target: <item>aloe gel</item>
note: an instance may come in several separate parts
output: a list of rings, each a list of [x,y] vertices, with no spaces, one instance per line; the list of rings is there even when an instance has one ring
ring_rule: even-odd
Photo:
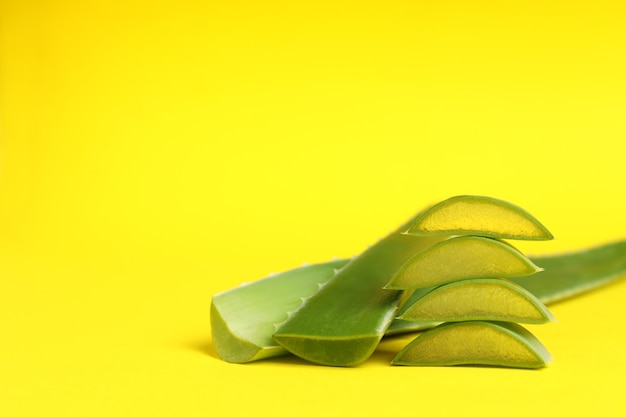
[[[471,279],[458,281],[443,285],[433,289],[417,299],[402,314],[398,319],[421,322],[429,321],[440,322],[450,322],[470,320],[492,320],[523,323],[539,324],[554,321],[552,314],[534,295],[519,285],[507,280],[489,278],[491,279]]]
[[[542,270],[529,259],[512,246],[504,242],[494,239],[477,236],[464,236],[444,240],[418,253],[398,269],[385,288],[392,289],[414,289],[435,286],[464,279],[481,278],[505,278],[519,276],[531,275]]]
[[[505,239],[528,240],[552,240],[553,236],[543,224],[525,210],[518,206],[500,199],[483,196],[464,195],[452,197],[437,204],[421,213],[415,220],[407,232],[408,234],[423,235],[477,235]]]
[[[535,336],[522,327],[515,323],[476,321],[466,321],[455,323],[445,323],[425,332],[416,338],[402,350],[398,354],[392,361],[392,365],[429,366],[484,365],[524,368],[541,368],[550,362],[551,358],[550,354]]]

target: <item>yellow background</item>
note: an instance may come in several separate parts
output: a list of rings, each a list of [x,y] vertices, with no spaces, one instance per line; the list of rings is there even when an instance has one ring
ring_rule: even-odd
[[[523,205],[556,235],[556,241],[517,245],[533,255],[583,248],[626,237],[624,179],[626,119],[626,11],[620,2],[590,1],[394,1],[378,2],[170,1],[41,1],[1,0],[0,13],[0,414],[4,416],[71,416],[390,415],[466,416],[541,415],[625,415],[626,336],[624,325],[626,281],[551,308],[559,323],[531,328],[556,358],[551,366],[539,371],[480,368],[405,368],[386,365],[406,339],[386,341],[370,361],[353,369],[315,367],[295,359],[270,360],[247,365],[228,364],[217,359],[211,345],[208,315],[211,294],[297,265],[356,254],[430,203],[458,194],[484,194]]]

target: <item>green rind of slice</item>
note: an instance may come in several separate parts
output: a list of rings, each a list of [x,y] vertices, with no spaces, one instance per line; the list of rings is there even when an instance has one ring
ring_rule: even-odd
[[[417,322],[451,322],[473,320],[488,320],[536,324],[554,321],[552,314],[534,295],[519,285],[503,279],[473,279],[454,282],[436,288],[421,297],[405,310],[399,319]]]
[[[482,278],[511,277],[530,275],[542,270],[515,248],[508,244],[495,239],[475,236],[465,236],[444,240],[418,253],[406,262],[393,276],[384,288],[391,289],[413,289],[436,286],[464,279]]]
[[[272,335],[276,330],[276,325],[285,321],[289,313],[301,306],[304,300],[317,292],[321,286],[334,276],[335,272],[346,264],[349,260],[339,260],[326,263],[304,266],[214,295],[211,304],[211,328],[213,345],[218,355],[227,362],[240,363],[253,361],[286,353],[284,349],[273,340]]]
[[[392,361],[392,365],[426,366],[482,365],[534,369],[546,366],[551,361],[551,356],[544,346],[527,330],[515,323],[479,321],[468,321],[453,323],[445,323],[423,333],[406,346]]]
[[[418,216],[411,225],[406,233],[416,235],[478,235],[506,239],[531,240],[551,240],[554,236],[537,219],[525,210],[518,206],[492,197],[464,195],[450,198],[435,205]]]
[[[327,366],[338,366],[345,367],[357,365],[362,362],[364,358],[370,357],[378,345],[381,338],[381,334],[365,335],[361,336],[351,335],[345,338],[339,337],[315,337],[287,334],[282,334],[273,336],[278,342],[287,347],[289,351],[314,363]]]

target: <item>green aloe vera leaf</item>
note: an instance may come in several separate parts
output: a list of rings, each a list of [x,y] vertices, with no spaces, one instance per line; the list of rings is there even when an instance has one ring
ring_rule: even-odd
[[[510,280],[520,285],[529,291],[543,303],[549,305],[587,292],[616,280],[626,277],[626,240],[625,240],[565,254],[529,257],[533,262],[545,270],[539,274],[529,276],[509,278]],[[392,335],[424,330],[433,327],[437,323],[429,322],[412,322],[396,318],[387,331],[387,335]],[[399,313],[401,313],[431,289],[421,289],[415,291],[405,303]]]
[[[449,198],[439,203],[418,215],[407,231],[408,234],[421,235],[478,235],[506,239],[533,240],[548,240],[553,239],[552,234],[534,217],[524,209],[508,202],[490,197],[466,195]]]
[[[418,237],[402,234],[403,228],[376,243],[347,264],[313,296],[309,299],[282,324],[274,335],[274,340],[295,355],[314,363],[332,366],[354,366],[366,360],[374,351],[394,317],[403,292],[383,289],[390,276],[413,254],[441,240],[441,237]]]
[[[534,262],[545,269],[539,276],[517,277],[511,279],[531,292],[545,304],[549,304],[569,298],[594,289],[626,276],[626,240],[611,243],[589,249],[571,253],[537,257],[530,257]]]
[[[541,368],[550,362],[551,356],[544,346],[528,331],[516,323],[480,321],[464,321],[466,322],[445,323],[423,333],[417,337],[402,350],[397,355],[391,362],[395,365],[424,366],[483,365],[523,368]]]
[[[287,352],[271,338],[276,329],[276,324],[286,320],[289,312],[298,308],[303,300],[317,292],[321,286],[331,278],[337,270],[345,265],[349,260],[338,260],[322,264],[308,265],[275,275],[214,295],[211,304],[211,324],[213,345],[218,355],[225,361],[237,363],[249,362],[286,353]]]
[[[435,286],[463,279],[509,277],[530,275],[542,270],[529,259],[511,245],[495,239],[476,236],[464,236],[444,240],[416,254],[400,267],[387,284],[385,288],[392,289],[412,289]]]
[[[488,278],[457,281],[437,287],[426,293],[404,311],[399,318],[405,320],[423,322],[433,321],[440,322],[449,322],[473,320],[501,321],[536,324],[554,321],[552,314],[533,294],[519,285],[504,279]]]

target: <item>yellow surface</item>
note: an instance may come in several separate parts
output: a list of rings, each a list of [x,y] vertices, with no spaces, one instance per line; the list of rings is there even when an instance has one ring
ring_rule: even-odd
[[[626,281],[551,308],[559,323],[531,327],[556,358],[550,367],[537,371],[478,368],[407,368],[386,366],[405,340],[388,340],[367,364],[349,369],[312,366],[292,358],[245,365],[226,364],[215,357],[211,345],[208,315],[211,294],[275,271],[357,253],[427,205],[457,194],[482,194],[505,199],[526,208],[551,230],[557,241],[516,244],[529,253],[558,252],[625,238],[626,12],[620,2],[453,2],[402,1],[369,2],[121,1],[103,2],[2,0],[0,8],[0,416],[191,416],[396,415],[406,413],[432,416],[625,415],[626,335],[624,325]]]

